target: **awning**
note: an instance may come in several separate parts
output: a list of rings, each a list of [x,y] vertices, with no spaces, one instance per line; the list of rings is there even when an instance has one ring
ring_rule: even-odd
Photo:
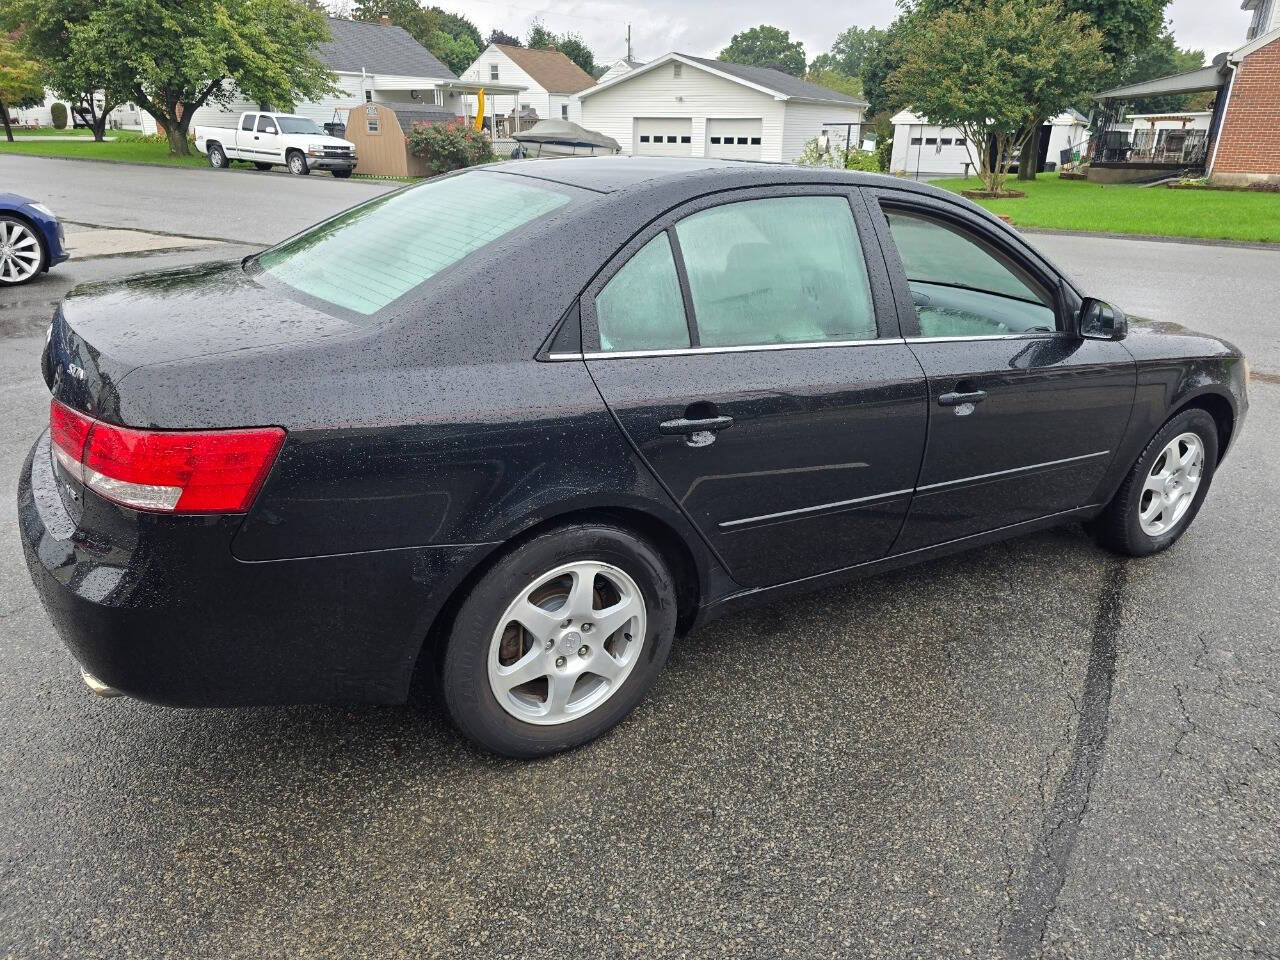
[[[436,87],[462,94],[474,94],[483,89],[488,96],[503,96],[527,92],[528,86],[501,84],[494,82],[466,81],[457,80],[434,80]]]
[[[1220,89],[1224,85],[1225,77],[1216,65],[1211,65],[1195,71],[1156,79],[1113,89],[1096,94],[1094,99],[1099,101],[1140,99],[1152,96],[1186,94]]]

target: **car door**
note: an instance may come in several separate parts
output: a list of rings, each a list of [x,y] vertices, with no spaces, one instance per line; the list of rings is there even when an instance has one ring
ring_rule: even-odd
[[[581,299],[584,354],[591,375],[627,437],[741,585],[774,585],[879,558],[888,552],[905,516],[923,449],[926,417],[925,385],[918,362],[901,340],[883,261],[865,205],[856,191],[813,186],[717,193],[680,208],[643,231],[618,255]]]
[[[1136,367],[1122,343],[1084,339],[1072,330],[1081,299],[1057,272],[1017,238],[959,204],[898,190],[867,191],[897,295],[906,342],[925,370],[929,389],[929,434],[917,491],[894,553],[910,551],[1093,504],[1104,494],[1099,488],[1125,432],[1136,390]]]
[[[281,135],[275,118],[267,115],[260,115],[254,136],[254,157],[260,162],[282,162],[281,145]]]

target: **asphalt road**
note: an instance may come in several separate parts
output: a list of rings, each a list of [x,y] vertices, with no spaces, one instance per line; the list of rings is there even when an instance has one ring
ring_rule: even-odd
[[[1275,564],[1280,528],[1273,492],[1280,483],[1280,384],[1255,382],[1251,419],[1192,530],[1166,555],[1125,562],[1098,551],[1078,528],[1066,528],[716,622],[680,643],[650,699],[611,736],[572,754],[528,764],[495,760],[464,745],[432,707],[186,711],[88,696],[30,589],[18,547],[12,491],[25,450],[47,420],[47,395],[35,369],[48,298],[73,278],[242,252],[229,248],[80,262],[0,308],[0,538],[0,957],[792,957],[1244,957],[1280,955],[1280,588]],[[1090,288],[1139,313],[1158,306],[1273,359],[1280,285],[1255,281],[1280,263],[1244,250],[1055,238],[1036,239]],[[263,196],[266,220],[295,201]]]

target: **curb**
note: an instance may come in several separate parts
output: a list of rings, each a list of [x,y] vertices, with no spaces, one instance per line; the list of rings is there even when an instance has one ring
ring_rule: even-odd
[[[206,241],[265,249],[271,245],[259,242],[218,236],[190,234],[152,229],[97,223],[61,218],[63,223],[96,229],[119,230],[183,239]],[[153,166],[140,164],[140,166]]]
[[[1275,243],[1240,241],[1213,238],[1175,237],[1160,235],[1119,233],[1069,230],[1035,227],[1024,227],[1012,224],[1020,233],[1056,236],[1100,239],[1131,240],[1189,245],[1197,245],[1268,251],[1280,253],[1280,242]]]

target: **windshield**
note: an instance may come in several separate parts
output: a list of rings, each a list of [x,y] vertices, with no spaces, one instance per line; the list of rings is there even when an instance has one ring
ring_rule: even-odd
[[[259,255],[256,265],[268,275],[305,294],[363,315],[373,314],[453,264],[511,232],[569,202],[567,193],[528,184],[517,178],[481,173],[469,173],[432,181],[365,203]]]
[[[277,118],[281,132],[287,134],[302,134],[325,135],[323,131],[315,121],[299,117],[282,117]]]

